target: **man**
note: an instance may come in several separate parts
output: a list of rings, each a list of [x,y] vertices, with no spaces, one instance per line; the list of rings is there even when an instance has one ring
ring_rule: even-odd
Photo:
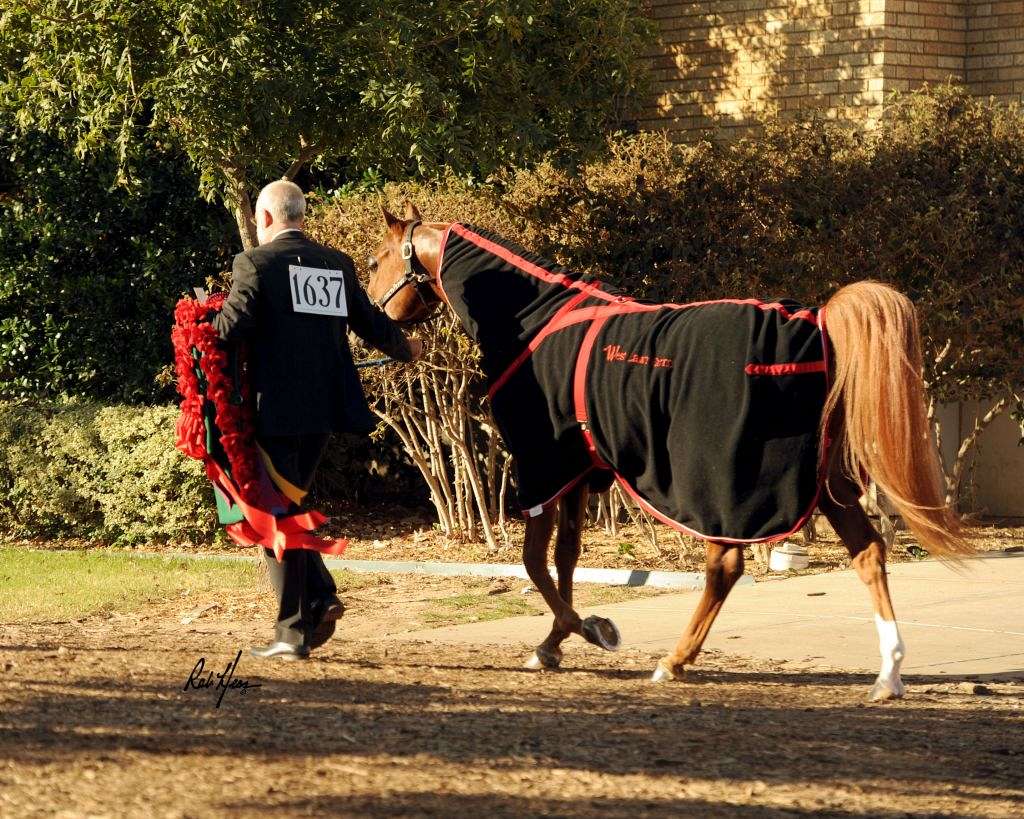
[[[257,403],[257,440],[268,472],[285,495],[298,505],[307,493],[331,432],[368,433],[377,424],[367,405],[347,342],[348,329],[387,355],[404,362],[416,360],[422,352],[422,342],[409,338],[380,310],[371,304],[357,279],[353,263],[347,255],[311,241],[304,234],[305,199],[299,186],[281,179],[264,187],[254,206],[259,246],[234,257],[232,289],[214,323],[222,339],[228,343],[243,335],[251,342],[251,376]],[[264,551],[279,604],[274,642],[251,651],[254,656],[302,659],[330,638],[344,609],[336,594],[336,586],[318,551],[287,549],[280,564],[270,549]]]

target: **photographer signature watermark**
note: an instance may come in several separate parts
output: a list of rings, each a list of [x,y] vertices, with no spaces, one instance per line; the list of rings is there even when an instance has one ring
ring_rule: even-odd
[[[229,662],[223,673],[205,672],[205,657],[200,657],[185,683],[182,691],[211,689],[220,692],[215,707],[219,708],[226,692],[230,689],[239,691],[243,696],[251,689],[262,687],[262,684],[254,684],[245,679],[234,677],[242,653],[240,649],[233,661]]]

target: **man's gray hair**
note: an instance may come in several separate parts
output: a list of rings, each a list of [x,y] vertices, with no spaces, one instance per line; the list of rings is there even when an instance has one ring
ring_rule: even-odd
[[[267,185],[261,190],[257,202],[257,208],[263,208],[269,211],[275,221],[286,223],[297,223],[304,217],[306,206],[304,195],[300,187],[291,181],[285,180],[277,180]]]

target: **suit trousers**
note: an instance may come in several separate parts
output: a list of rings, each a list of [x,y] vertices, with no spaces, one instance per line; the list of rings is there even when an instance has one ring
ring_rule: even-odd
[[[279,605],[275,628],[275,640],[295,645],[304,644],[310,631],[317,626],[316,615],[312,610],[313,603],[336,594],[336,586],[319,552],[303,549],[286,549],[279,564],[272,550],[264,549],[271,583],[276,593]],[[309,489],[329,439],[329,434],[311,434],[274,436],[260,436],[259,443],[268,456],[278,474],[304,491]]]

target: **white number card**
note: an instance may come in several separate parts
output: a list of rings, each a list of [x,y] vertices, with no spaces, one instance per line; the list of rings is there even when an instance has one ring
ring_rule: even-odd
[[[346,295],[344,285],[343,271],[305,267],[296,265],[289,265],[289,275],[293,309],[295,312],[343,317],[348,315]]]

